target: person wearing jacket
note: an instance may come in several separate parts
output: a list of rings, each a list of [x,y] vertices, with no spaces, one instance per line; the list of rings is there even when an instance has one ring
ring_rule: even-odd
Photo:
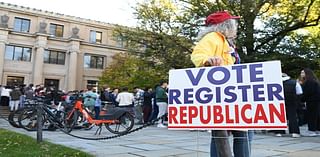
[[[156,88],[156,104],[159,108],[158,116],[157,117],[162,117],[162,120],[161,121],[157,126],[157,127],[161,127],[164,128],[168,126],[164,125],[165,117],[162,116],[168,113],[167,109],[168,107],[168,96],[166,92],[166,89],[168,85],[166,81],[161,81],[160,84],[161,85]]]
[[[301,72],[301,76],[303,80],[302,83],[303,94],[302,101],[307,103],[306,104],[307,112],[307,117],[308,131],[306,135],[307,136],[316,136],[320,134],[320,86],[319,82],[317,78],[312,70],[308,68],[304,68]]]
[[[299,96],[303,94],[302,88],[300,84],[295,80],[291,79],[292,78],[285,73],[282,74],[283,86],[284,90],[285,104],[287,116],[288,124],[289,128],[289,132],[293,138],[297,138],[300,137],[300,131],[298,123],[297,111],[300,100],[299,101]],[[276,130],[278,131],[273,131],[275,132],[277,137],[281,137],[283,133],[284,134],[285,134],[285,130]]]
[[[11,97],[10,104],[10,111],[14,111],[18,110],[19,105],[20,97],[22,94],[20,90],[20,88],[19,88],[16,86],[15,86],[10,93],[10,99]]]
[[[236,19],[241,18],[237,16],[232,16],[229,12],[225,11],[219,11],[221,12],[212,13],[206,18],[205,23],[207,27],[199,33],[198,38],[198,42],[193,51],[191,58],[192,61],[196,67],[211,66],[215,66],[232,65],[239,62],[239,55],[235,54],[235,50],[232,44],[228,41],[233,41],[237,35],[237,23]],[[226,130],[212,130],[211,146],[210,153],[211,157],[221,157],[226,154],[231,155],[227,150],[230,150],[230,147],[228,139],[228,134]],[[250,147],[248,133],[247,131],[239,131],[233,130],[232,133],[234,138],[234,142],[233,147],[234,157],[250,157]]]

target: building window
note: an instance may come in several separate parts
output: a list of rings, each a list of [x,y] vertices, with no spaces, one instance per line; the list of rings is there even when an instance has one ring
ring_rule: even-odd
[[[29,32],[30,26],[30,20],[28,19],[26,19],[15,17],[14,22],[14,29],[13,29],[14,31],[23,32]]]
[[[104,56],[99,56],[86,54],[84,57],[84,67],[87,68],[102,69],[104,68]]]
[[[64,26],[62,25],[52,24],[51,22],[50,27],[50,34],[55,36],[56,37],[63,37],[63,32]]]
[[[116,40],[117,44],[117,47],[123,48],[124,46],[124,42],[122,37],[120,36],[118,36]]]
[[[57,79],[45,79],[44,84],[44,86],[48,88],[52,88],[59,89],[59,80]]]
[[[98,81],[94,80],[87,80],[87,88],[95,88],[98,86]],[[97,89],[95,89],[95,90],[96,90]]]
[[[23,47],[8,45],[7,44],[5,54],[5,58],[6,60],[23,61],[31,61],[31,48]]]
[[[90,31],[90,42],[93,43],[100,43],[101,45],[102,41],[102,32],[94,31]]]
[[[24,83],[24,77],[12,76],[7,76],[7,86],[11,86],[11,87],[23,85]]]
[[[55,51],[49,50],[45,50],[44,55],[44,63],[52,64],[56,64],[63,65],[65,64],[65,59],[66,53],[64,52]]]

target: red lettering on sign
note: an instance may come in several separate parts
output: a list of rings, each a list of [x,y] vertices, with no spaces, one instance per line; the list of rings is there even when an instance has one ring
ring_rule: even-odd
[[[234,123],[234,120],[230,118],[230,112],[229,107],[227,104],[225,107],[225,111],[226,115],[225,113],[226,117],[226,123]]]
[[[222,107],[220,106],[215,105],[214,107],[213,105],[213,111],[214,121],[215,125],[217,123],[222,123],[224,118],[223,119],[222,111]]]
[[[243,120],[245,122],[249,124],[252,122],[252,118],[247,118],[245,112],[246,114],[246,110],[249,110],[247,109],[251,110],[251,105],[249,104],[247,104],[243,106],[241,110],[241,117]]]
[[[200,116],[199,114],[200,118],[200,122],[203,124],[208,124],[211,120],[211,106],[207,106],[207,115],[206,113],[207,116],[205,120],[204,117],[204,106],[200,106]]]
[[[239,106],[237,105],[235,105],[235,119],[236,123],[239,123]]]
[[[268,121],[263,107],[262,104],[257,104],[257,106],[254,119],[254,123],[256,123],[260,120],[262,120],[265,122],[263,123],[268,123]]]
[[[189,117],[189,124],[192,124],[192,119],[197,117],[198,115],[198,108],[194,106],[189,106],[188,113],[189,115],[188,119]]]
[[[185,118],[187,117],[187,111],[186,113],[187,107],[185,106],[181,106],[180,109],[180,124],[187,124],[187,120],[183,118]]]
[[[170,124],[174,123],[177,124],[178,124],[178,122],[176,118],[178,111],[176,107],[169,107],[168,112],[169,113],[168,118]]]
[[[275,104],[269,104],[270,120],[271,123],[274,123],[275,122],[275,118],[274,115],[276,115],[276,117],[281,121],[279,122],[285,123],[285,107],[284,103],[280,103],[280,114],[278,111],[274,105]]]

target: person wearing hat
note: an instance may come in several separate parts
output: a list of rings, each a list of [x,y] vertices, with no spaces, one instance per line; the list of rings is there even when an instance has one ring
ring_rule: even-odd
[[[238,56],[233,46],[233,42],[237,36],[237,19],[241,18],[238,16],[233,16],[227,11],[221,11],[214,13],[210,14],[205,20],[206,28],[198,34],[198,42],[193,51],[191,58],[192,61],[196,67],[209,66],[218,66],[238,64],[240,61],[239,54]],[[227,131],[221,130],[212,130],[211,146],[210,153],[211,157],[233,156],[230,151],[230,145],[228,139],[228,135]],[[234,138],[234,142],[233,147],[234,157],[249,157],[251,148],[249,141],[248,131],[241,131],[233,130],[232,133]]]

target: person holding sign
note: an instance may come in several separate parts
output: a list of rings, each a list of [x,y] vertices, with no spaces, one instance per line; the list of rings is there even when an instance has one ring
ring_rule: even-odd
[[[232,44],[227,41],[232,41],[236,38],[237,34],[237,21],[240,17],[231,15],[226,11],[221,11],[209,15],[205,21],[206,27],[203,31],[199,33],[198,37],[199,41],[195,47],[191,56],[191,59],[196,67],[209,66],[215,66],[232,65],[239,62],[239,57],[233,48]],[[210,153],[212,157],[232,156],[230,150],[230,146],[228,140],[228,135],[227,131],[223,130],[212,130],[211,147]],[[250,157],[250,151],[249,140],[247,131],[238,131],[234,130],[230,132],[232,132],[234,139],[234,143],[233,147],[234,157]]]

